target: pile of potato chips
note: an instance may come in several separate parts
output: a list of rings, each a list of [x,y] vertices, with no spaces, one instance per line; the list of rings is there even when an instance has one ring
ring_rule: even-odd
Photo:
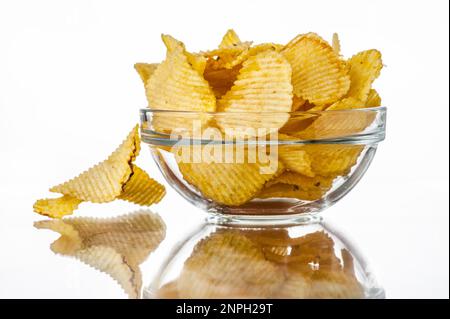
[[[169,134],[176,130],[190,131],[194,120],[200,124],[201,129],[216,128],[224,135],[228,129],[264,129],[260,135],[276,132],[279,140],[305,141],[348,136],[363,132],[374,120],[375,113],[359,110],[381,105],[381,98],[371,86],[383,67],[380,52],[374,49],[361,52],[348,59],[341,57],[339,39],[335,33],[331,45],[315,33],[300,34],[285,45],[266,43],[254,45],[250,42],[242,41],[233,30],[228,30],[217,49],[196,53],[187,52],[184,44],[168,35],[162,36],[167,52],[166,59],[158,64],[136,63],[135,67],[144,83],[149,107],[154,110],[167,110],[172,112],[153,112],[151,127],[155,132]],[[267,173],[261,173],[259,161],[239,163],[179,162],[179,168],[184,178],[207,198],[217,203],[230,206],[239,206],[255,198],[294,198],[304,201],[313,201],[321,198],[332,188],[334,179],[348,174],[364,149],[364,145],[325,144],[284,145],[280,143],[277,170]],[[236,133],[236,138],[247,138]]]

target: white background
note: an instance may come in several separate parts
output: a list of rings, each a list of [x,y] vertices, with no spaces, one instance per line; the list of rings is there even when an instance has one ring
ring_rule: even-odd
[[[32,229],[32,221],[41,219],[31,211],[34,200],[48,195],[48,187],[72,177],[108,155],[138,120],[138,109],[146,105],[143,87],[133,68],[134,62],[159,62],[166,53],[160,39],[160,33],[168,33],[183,40],[192,51],[216,47],[226,29],[233,27],[244,40],[285,43],[297,34],[313,30],[329,40],[334,31],[340,34],[343,53],[347,57],[361,50],[375,48],[382,52],[385,68],[375,85],[388,109],[387,140],[382,143],[371,167],[359,185],[347,196],[325,214],[326,218],[348,234],[367,257],[389,298],[449,298],[449,227],[448,213],[449,157],[448,142],[449,78],[448,1],[279,1],[81,1],[0,1],[0,297],[124,297],[123,293],[108,277],[72,260],[53,255],[47,247],[56,234]],[[174,240],[201,221],[202,215],[170,189],[167,198],[153,209],[161,214],[168,224],[168,240],[163,247],[170,248]],[[124,202],[102,205],[85,204],[77,214],[103,216],[124,213],[137,208]],[[145,148],[137,162],[158,179],[162,179]],[[151,257],[149,270],[157,259],[156,255]]]

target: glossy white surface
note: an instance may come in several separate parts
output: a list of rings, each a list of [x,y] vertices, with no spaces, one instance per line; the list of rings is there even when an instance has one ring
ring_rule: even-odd
[[[448,1],[228,1],[221,14],[209,1],[200,1],[195,5],[182,1],[132,1],[30,1],[1,1],[0,6],[0,131],[1,140],[0,175],[0,297],[81,298],[121,298],[126,297],[117,285],[106,276],[76,261],[55,255],[48,248],[56,233],[34,230],[32,222],[41,218],[32,212],[33,200],[50,195],[47,188],[75,175],[108,155],[138,120],[138,109],[146,104],[143,87],[133,68],[134,61],[157,62],[164,58],[164,48],[159,38],[160,32],[169,33],[185,41],[189,49],[197,50],[214,47],[226,29],[232,27],[246,40],[284,42],[301,32],[314,31],[330,39],[333,31],[340,34],[343,53],[346,57],[363,49],[376,48],[382,52],[386,67],[375,85],[388,109],[387,140],[381,144],[372,166],[354,190],[323,216],[346,232],[366,256],[389,298],[449,298],[449,292],[448,103]],[[161,214],[168,226],[167,239],[143,266],[144,275],[150,278],[156,266],[178,238],[201,222],[203,216],[170,189],[166,200],[151,209]],[[116,202],[104,205],[83,204],[77,214],[89,216],[118,215],[138,208],[130,204]],[[137,162],[154,176],[162,180],[147,150],[143,149]]]

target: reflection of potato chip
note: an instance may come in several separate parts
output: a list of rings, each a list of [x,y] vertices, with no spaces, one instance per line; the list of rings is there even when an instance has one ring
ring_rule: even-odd
[[[311,177],[315,175],[311,168],[311,160],[308,154],[302,148],[302,146],[288,145],[280,145],[278,151],[279,157],[287,169],[307,176],[311,176]]]
[[[291,70],[289,65],[282,55],[274,51],[265,51],[251,57],[245,61],[235,82],[231,89],[218,101],[218,107],[219,111],[228,112],[222,116],[218,115],[215,119],[217,124],[223,130],[231,128],[233,129],[262,128],[267,130],[280,128],[289,118],[288,112],[291,110],[292,94],[292,87],[290,82]],[[278,112],[275,114],[266,114],[257,112]],[[249,112],[248,116],[241,113]],[[239,112],[233,116],[232,112]]]
[[[147,96],[150,108],[155,109],[177,111],[210,112],[215,111],[215,97],[208,83],[198,71],[189,62],[185,52],[184,47],[180,42],[175,40],[170,42],[166,58],[157,68],[148,82],[146,88]],[[162,113],[154,113],[152,125],[156,131],[165,132],[170,132],[174,129],[181,129],[192,130],[194,120],[199,120],[202,125],[209,121],[209,116],[200,117],[197,113],[194,117],[189,117],[180,114]]]
[[[114,218],[99,219],[89,218],[70,218],[59,220],[48,220],[36,222],[35,227],[41,229],[50,229],[60,233],[61,237],[51,244],[51,249],[56,253],[74,257],[95,268],[108,274],[119,283],[130,297],[135,298],[140,295],[142,282],[139,266],[147,257],[151,251],[155,250],[165,235],[165,226],[159,216],[144,211],[140,211],[135,213]]]
[[[135,165],[133,165],[132,168],[133,173],[130,178],[123,187],[123,191],[118,198],[125,200],[144,206],[148,206],[152,204],[157,203],[163,198],[165,194],[165,190],[164,186],[159,183],[151,178],[147,173]]]
[[[299,35],[286,45],[282,52],[292,67],[292,80],[294,91],[296,95],[305,99],[312,103],[320,105],[334,102],[346,94],[350,86],[350,82],[345,63],[339,59],[339,57],[328,43],[315,34],[311,33],[303,35]]]
[[[361,286],[354,276],[350,276],[342,271],[324,271],[320,270],[313,273],[310,289],[309,298],[319,299],[359,299],[364,297],[364,293]]]
[[[347,96],[356,98],[362,101],[366,101],[370,91],[373,81],[378,77],[383,66],[380,52],[376,50],[367,50],[357,54],[348,60],[349,72],[351,83]]]
[[[98,164],[74,178],[62,184],[52,187],[50,191],[60,193],[77,198],[84,201],[90,201],[96,203],[108,202],[114,200],[122,191],[122,186],[128,179],[132,171],[129,163],[133,161],[139,152],[139,142],[138,125],[130,133],[124,142],[104,161]]]
[[[307,152],[311,159],[311,169],[317,174],[323,176],[337,176],[341,175],[344,176],[348,174],[350,170],[357,162],[357,160],[364,147],[363,145],[330,144],[311,144],[304,146],[304,150]]]
[[[161,299],[177,299],[181,297],[179,297],[178,288],[178,284],[176,281],[172,281],[162,286],[156,293],[156,298]]]
[[[76,210],[82,201],[74,197],[68,195],[64,195],[58,198],[46,199],[41,199],[36,201],[33,206],[34,211],[42,215],[48,216],[54,218],[60,218],[63,216],[72,214],[74,210]]]
[[[206,197],[218,203],[233,206],[238,206],[252,199],[253,196],[259,192],[266,182],[272,178],[282,170],[281,163],[277,163],[279,169],[270,173],[264,174],[263,168],[267,165],[257,162],[253,163],[247,159],[247,155],[245,151],[243,163],[210,162],[212,163],[203,162],[197,163],[193,162],[181,161],[178,164],[180,171],[186,181],[195,187]]]
[[[178,290],[181,298],[262,298],[272,296],[284,280],[281,270],[265,259],[263,254],[259,247],[250,240],[236,232],[218,232],[204,239],[195,247],[193,253],[185,263],[178,281]]]
[[[134,66],[144,84],[145,87],[147,83],[147,82],[158,66],[158,64],[156,63],[150,63],[152,64],[146,63],[136,63]]]

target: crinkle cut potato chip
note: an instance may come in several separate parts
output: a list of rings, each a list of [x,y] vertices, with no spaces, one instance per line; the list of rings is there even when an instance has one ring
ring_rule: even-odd
[[[311,170],[311,160],[309,156],[306,151],[302,149],[302,146],[290,145],[280,145],[278,149],[278,154],[279,158],[287,169],[308,176],[312,177],[316,174]]]
[[[135,159],[139,152],[140,148],[140,141],[139,137],[138,126],[136,125],[122,144],[104,161],[98,164],[74,178],[62,184],[52,187],[49,191],[60,193],[77,198],[84,201],[89,201],[95,203],[102,203],[114,200],[122,191],[122,186],[129,178],[132,172],[130,164]]]
[[[193,65],[189,62],[185,52],[184,46],[177,40],[169,40],[169,37],[165,37],[165,43],[168,49],[166,58],[157,68],[148,82],[146,88],[147,97],[150,108],[162,110],[202,112],[213,112],[216,108],[216,102],[215,97],[208,83],[198,71],[194,69]],[[208,115],[191,117],[179,114],[158,113],[153,115],[153,126],[156,131],[160,132],[169,133],[174,129],[184,129],[191,132],[193,125],[193,121],[199,120],[202,125],[206,125],[210,118]]]
[[[236,32],[232,29],[229,29],[223,37],[221,42],[219,46],[219,49],[236,46],[240,45],[242,43],[239,37]]]
[[[341,47],[339,37],[337,33],[333,33],[332,40],[332,47],[334,51],[337,55],[340,55]]]
[[[68,195],[64,195],[58,198],[46,199],[41,199],[36,201],[33,206],[34,211],[42,215],[48,216],[52,218],[60,218],[63,216],[72,214],[74,210],[76,210],[82,201],[75,197]]]
[[[144,206],[150,206],[151,204],[158,203],[164,196],[166,192],[165,187],[156,181],[151,178],[147,173],[140,168],[133,164],[132,169],[133,173],[130,178],[123,187],[123,191],[118,197],[119,199],[126,200],[130,202]]]
[[[273,163],[262,163],[257,159],[254,163],[248,159],[246,151],[245,152],[242,163],[226,163],[224,157],[218,161],[196,163],[190,160],[178,160],[178,166],[185,180],[199,190],[205,197],[218,203],[230,206],[239,206],[251,200],[263,187],[265,183],[283,171],[283,165],[273,155],[267,159]],[[269,167],[276,161],[277,167]],[[237,153],[237,149],[233,149],[233,152]]]
[[[376,107],[381,106],[381,98],[378,93],[375,89],[371,89],[369,92],[367,100],[365,106],[368,107]]]
[[[372,83],[380,74],[383,64],[381,58],[381,53],[377,50],[372,49],[358,53],[352,57],[347,61],[351,83],[347,96],[356,98],[362,101],[366,101],[370,92]]]
[[[294,94],[314,104],[320,105],[333,103],[345,95],[349,89],[350,85],[350,79],[345,62],[341,60],[328,43],[317,35],[313,33],[300,35],[289,42],[282,51],[281,51],[292,66],[292,82],[294,90]]]
[[[346,176],[350,170],[356,163],[361,153],[364,149],[363,145],[330,144],[329,144],[311,144],[307,145],[304,145],[304,150],[307,152],[311,159],[311,168],[316,174],[327,177],[342,176]]]
[[[136,63],[134,66],[135,70],[136,70],[145,86],[146,86],[147,82],[158,66],[158,64],[156,63]]]
[[[35,222],[35,227],[39,229],[49,229],[60,233],[61,237],[51,244],[51,249],[56,253],[74,257],[87,264],[109,275],[118,282],[131,299],[140,297],[142,282],[139,266],[165,237],[165,225],[159,216],[145,211],[137,211],[137,212],[113,218],[107,218],[101,219],[85,217],[75,218],[68,218],[60,220],[47,220]]]
[[[139,152],[140,148],[140,143],[138,131],[138,126],[135,126],[124,142],[104,161],[65,183],[56,186],[50,189],[52,191],[62,193],[62,197],[51,199],[41,199],[36,201],[33,207],[34,211],[40,214],[55,218],[60,218],[66,215],[72,214],[78,207],[81,202],[88,201],[99,203],[109,202],[117,198],[125,200],[141,205],[147,206],[160,201],[165,194],[165,187],[149,177],[148,174],[138,167],[132,164]]]
[[[266,260],[260,248],[245,236],[235,232],[225,231],[215,233],[199,242],[186,262],[178,280],[178,292],[181,298],[267,298],[273,295],[284,281],[283,273],[276,265]]]
[[[223,68],[219,69],[211,68],[206,68],[204,73],[204,77],[208,82],[212,89],[217,99],[223,96],[226,92],[230,90],[239,73],[239,71],[242,65],[238,65],[230,69]]]
[[[245,131],[248,127],[255,130],[263,129],[264,136],[272,131],[277,130],[284,125],[289,118],[289,112],[291,111],[292,99],[291,70],[290,65],[281,54],[274,51],[265,51],[251,57],[243,63],[236,80],[231,88],[218,102],[218,110],[226,114],[218,114],[215,118],[215,122],[224,132],[228,129],[236,129]],[[254,131],[253,135],[259,135],[259,133]],[[244,112],[249,112],[248,116],[245,116]],[[233,111],[238,113],[233,116]]]

